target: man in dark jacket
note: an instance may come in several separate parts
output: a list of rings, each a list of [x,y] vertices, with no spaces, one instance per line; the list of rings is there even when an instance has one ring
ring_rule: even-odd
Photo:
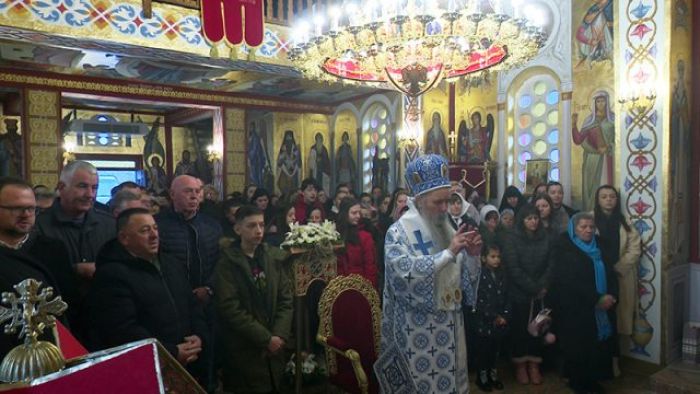
[[[237,211],[235,230],[241,240],[222,245],[222,257],[216,269],[217,291],[215,295],[222,331],[222,341],[225,353],[222,377],[225,391],[239,393],[265,393],[276,392],[285,366],[284,346],[290,335],[293,310],[291,282],[283,265],[287,254],[278,248],[272,248],[262,243],[265,225],[262,211],[253,206],[243,206]]]
[[[50,250],[57,251],[51,246],[55,246],[55,241],[31,234],[35,219],[36,202],[34,194],[30,185],[21,179],[2,177],[0,181],[0,261],[0,292],[15,292],[13,286],[26,279],[33,278],[43,283],[42,287],[49,286],[54,287],[54,296],[60,295],[60,289],[51,272],[51,268],[58,269],[58,273],[67,272],[71,278],[72,272],[66,258],[62,259],[60,253],[56,255],[56,259],[43,259],[36,255],[42,253],[42,248],[46,248],[48,254]],[[15,335],[0,335],[0,360],[12,349],[24,342]],[[61,262],[67,266],[61,267]]]
[[[209,327],[209,340],[202,357],[206,360],[199,375],[209,375],[209,380],[205,387],[210,391],[215,390],[216,382],[214,374],[214,348],[212,347],[216,340],[213,334],[215,313],[211,303],[211,297],[216,291],[213,281],[214,268],[219,257],[219,247],[218,242],[222,235],[221,227],[217,221],[198,212],[202,194],[202,185],[200,179],[187,175],[182,175],[175,178],[171,184],[170,195],[172,202],[172,209],[162,211],[156,218],[160,232],[162,236],[160,240],[162,252],[169,254],[186,267],[191,290],[204,308],[206,320]]]
[[[122,212],[118,218],[118,236],[103,247],[98,255],[95,279],[90,295],[90,331],[93,348],[98,349],[116,346],[147,338],[156,338],[181,364],[186,365],[196,360],[202,349],[202,338],[206,331],[201,309],[192,293],[188,283],[184,267],[165,253],[159,253],[159,231],[154,219],[145,208],[133,208]]]
[[[163,252],[170,254],[185,264],[187,268],[189,281],[197,299],[203,304],[208,304],[213,291],[213,274],[215,265],[219,257],[218,241],[222,234],[221,228],[218,222],[208,217],[198,213],[201,189],[201,183],[194,177],[187,175],[177,176],[173,181],[170,192],[172,203],[172,209],[165,210],[155,217],[162,235],[161,244]]]
[[[51,208],[43,212],[36,220],[36,225],[40,234],[60,241],[66,249],[78,282],[80,297],[72,306],[76,313],[83,315],[82,304],[95,270],[95,259],[100,248],[115,236],[115,221],[108,213],[94,209],[96,193],[98,186],[98,174],[96,169],[92,164],[82,161],[72,161],[63,168],[57,187],[59,195]],[[72,324],[71,330],[81,340],[87,339],[85,329],[78,318],[78,324]]]
[[[92,164],[82,161],[72,161],[63,168],[58,185],[59,198],[54,202],[53,206],[37,218],[37,226],[40,232],[48,237],[60,240],[67,247],[71,260],[78,275],[83,278],[91,278],[94,274],[94,262],[98,251],[104,244],[115,236],[114,220],[108,214],[94,209],[95,198],[98,186],[98,174],[96,169]]]

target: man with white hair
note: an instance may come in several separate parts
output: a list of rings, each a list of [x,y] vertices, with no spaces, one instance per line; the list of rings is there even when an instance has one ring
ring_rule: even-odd
[[[51,208],[42,213],[37,219],[36,223],[40,233],[52,238],[62,241],[68,250],[71,260],[78,275],[82,278],[87,280],[91,279],[95,272],[94,262],[100,248],[108,241],[115,237],[116,233],[115,222],[108,214],[94,209],[94,205],[99,181],[97,170],[91,163],[77,160],[69,163],[62,170],[57,187],[58,197]]]
[[[447,214],[450,191],[447,159],[438,155],[426,155],[413,160],[407,167],[405,177],[414,197],[408,204],[409,210],[387,231],[385,247],[385,283],[381,339],[381,354],[374,368],[383,393],[465,393],[469,392],[465,331],[462,304],[474,305],[474,294],[469,279],[469,270],[478,267],[481,239],[476,231],[465,231],[465,225],[455,231],[448,222]]]
[[[104,244],[116,236],[116,229],[115,220],[108,213],[95,209],[95,201],[99,180],[97,170],[92,164],[84,161],[77,160],[69,163],[62,170],[57,187],[58,197],[50,208],[43,212],[36,218],[36,226],[40,234],[61,241],[67,250],[71,264],[78,277],[80,297],[77,303],[69,306],[75,314],[80,314],[87,291],[95,271],[95,260],[100,249]],[[80,339],[85,339],[85,327],[77,324],[74,319],[71,323],[71,330]]]

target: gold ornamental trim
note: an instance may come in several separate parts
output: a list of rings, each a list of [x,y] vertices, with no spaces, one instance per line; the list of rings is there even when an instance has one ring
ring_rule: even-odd
[[[235,105],[236,106],[269,107],[296,111],[322,113],[332,113],[333,107],[311,104],[306,104],[246,97],[241,97],[193,91],[184,91],[173,88],[161,88],[154,86],[140,84],[136,85],[128,82],[120,84],[75,80],[56,77],[44,77],[6,72],[0,72],[0,82],[35,85],[45,88],[55,88],[63,90],[82,90],[110,94],[134,96],[148,96],[161,99],[170,99]]]
[[[331,280],[326,287],[319,301],[319,306],[318,311],[320,319],[319,334],[326,338],[334,335],[332,317],[333,305],[339,296],[346,291],[356,291],[363,295],[369,305],[371,313],[373,338],[374,342],[375,354],[379,356],[380,340],[380,329],[381,311],[378,293],[369,281],[357,274],[351,274],[347,276],[338,276]],[[329,373],[337,373],[337,361],[335,352],[324,346],[326,353],[326,357]]]

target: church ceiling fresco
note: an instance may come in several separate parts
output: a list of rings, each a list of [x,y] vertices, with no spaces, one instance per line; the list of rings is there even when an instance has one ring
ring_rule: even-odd
[[[210,57],[151,47],[144,47],[107,41],[82,39],[31,31],[0,25],[0,66],[96,77],[123,79],[233,93],[245,93],[303,101],[325,103],[349,100],[356,96],[368,93],[371,89],[320,84],[301,79],[301,75],[292,68],[275,64]]]

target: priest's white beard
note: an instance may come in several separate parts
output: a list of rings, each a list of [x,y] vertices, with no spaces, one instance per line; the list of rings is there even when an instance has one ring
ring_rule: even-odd
[[[446,213],[433,216],[422,213],[421,214],[426,223],[428,232],[431,236],[432,241],[439,251],[441,251],[449,247],[452,236],[452,229],[449,224],[448,217]]]

